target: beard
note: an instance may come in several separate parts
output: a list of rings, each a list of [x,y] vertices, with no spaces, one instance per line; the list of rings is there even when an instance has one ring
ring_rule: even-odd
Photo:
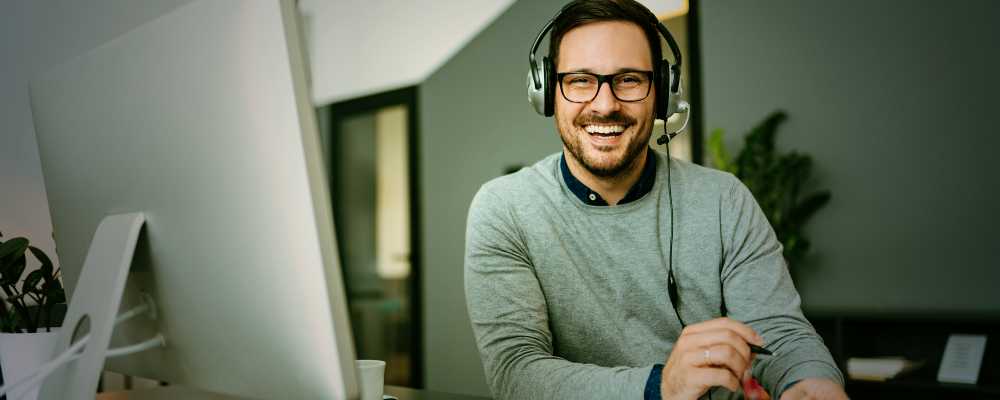
[[[642,125],[637,125],[636,119],[619,111],[616,111],[606,116],[595,114],[581,114],[575,117],[571,123],[560,117],[556,121],[560,136],[565,146],[573,157],[591,174],[596,178],[607,181],[614,181],[625,176],[629,172],[642,167],[636,162],[648,145],[652,129],[652,116],[644,120]],[[629,135],[623,138],[624,142],[614,145],[594,145],[579,133],[588,134],[583,127],[590,124],[605,125],[623,125],[628,128],[620,135]],[[594,150],[588,152],[588,147]]]

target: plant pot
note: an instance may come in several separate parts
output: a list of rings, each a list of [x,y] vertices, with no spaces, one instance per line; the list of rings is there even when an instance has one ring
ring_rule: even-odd
[[[2,369],[3,379],[5,384],[16,382],[36,370],[51,359],[59,335],[58,328],[52,328],[52,332],[24,333],[6,333],[0,334],[0,365]],[[7,398],[13,400],[36,400],[39,392],[39,385],[29,390],[22,388],[10,391]]]

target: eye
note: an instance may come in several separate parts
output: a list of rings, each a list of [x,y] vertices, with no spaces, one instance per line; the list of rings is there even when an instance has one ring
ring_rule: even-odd
[[[564,77],[562,81],[564,85],[575,87],[587,87],[595,85],[597,81],[595,77],[585,74],[569,74]]]
[[[646,80],[644,75],[633,73],[629,73],[627,74],[623,74],[615,77],[615,82],[618,84],[638,84],[642,83]]]

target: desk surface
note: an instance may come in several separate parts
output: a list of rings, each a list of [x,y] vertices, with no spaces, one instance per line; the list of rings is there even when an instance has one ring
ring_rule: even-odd
[[[469,395],[447,393],[434,391],[414,389],[387,385],[384,390],[385,394],[391,395],[396,397],[400,400],[492,400],[492,397],[485,397]]]
[[[216,394],[199,390],[175,386],[169,387],[100,393],[95,396],[95,400],[172,400],[176,399],[195,400],[245,400],[235,397]],[[386,385],[385,393],[396,397],[400,400],[489,400],[492,398],[448,393],[392,386]]]

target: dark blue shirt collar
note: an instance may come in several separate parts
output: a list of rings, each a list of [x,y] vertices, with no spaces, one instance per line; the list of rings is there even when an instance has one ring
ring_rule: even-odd
[[[596,192],[587,187],[574,176],[572,174],[569,169],[565,157],[565,153],[561,157],[560,164],[564,181],[571,192],[585,204],[595,206],[608,206],[608,203]],[[642,176],[639,181],[630,189],[622,200],[616,204],[621,205],[637,200],[652,190],[655,180],[656,170],[655,155],[651,148],[647,148],[647,152],[646,159]]]

